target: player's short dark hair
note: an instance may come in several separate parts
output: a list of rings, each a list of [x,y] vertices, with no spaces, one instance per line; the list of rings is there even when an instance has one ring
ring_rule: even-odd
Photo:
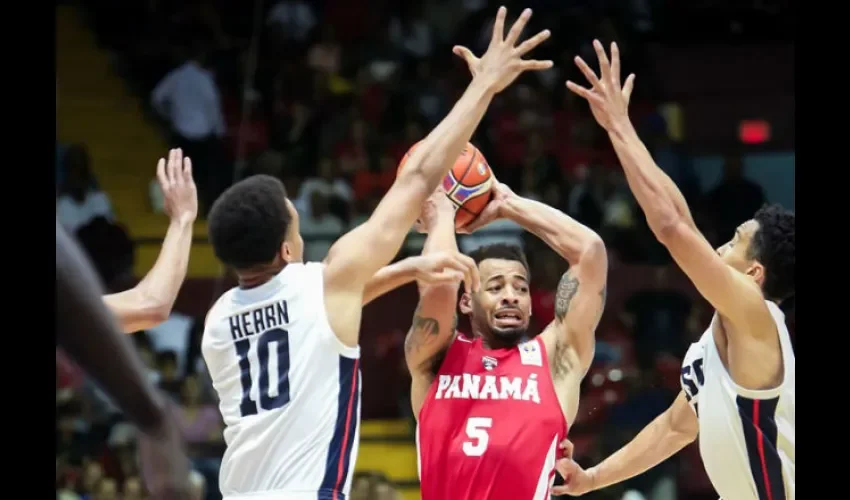
[[[520,246],[514,244],[500,243],[495,243],[480,247],[469,253],[469,256],[478,264],[487,259],[497,259],[517,261],[522,264],[526,271],[530,273],[530,270],[526,256],[523,250]]]
[[[768,299],[781,301],[792,297],[795,293],[795,211],[787,210],[776,204],[765,205],[754,214],[754,220],[758,222],[759,228],[753,236],[748,251],[748,257],[757,260],[765,267],[765,279],[763,285],[764,294]]]
[[[266,175],[255,175],[240,181],[228,188],[213,204],[208,216],[208,235],[213,247],[216,257],[226,265],[238,270],[244,270],[272,262],[279,251],[288,231],[292,217],[286,206],[286,191],[281,181],[274,177]]]

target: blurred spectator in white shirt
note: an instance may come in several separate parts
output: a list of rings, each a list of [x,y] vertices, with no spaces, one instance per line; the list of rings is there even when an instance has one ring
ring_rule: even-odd
[[[390,37],[394,44],[402,48],[411,56],[418,58],[425,58],[431,55],[434,45],[432,29],[428,22],[422,17],[420,8],[416,4],[401,3],[403,11],[391,19],[389,28]]]
[[[318,171],[318,176],[308,178],[301,184],[295,204],[297,211],[305,216],[311,215],[311,204],[313,193],[319,193],[329,200],[336,198],[341,202],[347,204],[351,204],[354,200],[354,194],[350,185],[342,177],[335,177],[335,173],[334,160],[330,158],[324,158],[319,162]]]
[[[98,217],[102,217],[110,222],[114,220],[114,214],[108,196],[97,187],[89,166],[89,156],[85,147],[81,145],[73,145],[67,149],[65,158],[66,174],[57,202],[57,215],[61,223],[69,232],[74,233],[79,229],[87,225]]]
[[[345,229],[341,220],[330,213],[328,206],[328,199],[319,192],[314,191],[310,199],[310,214],[300,214],[300,229],[305,241],[304,250],[304,262],[319,262],[324,259],[332,245]]]
[[[174,145],[183,149],[184,156],[188,156],[193,161],[193,171],[202,204],[207,211],[212,202],[232,181],[232,170],[222,163],[222,138],[226,132],[219,89],[213,73],[205,67],[205,55],[203,47],[197,43],[192,46],[184,63],[170,72],[157,84],[152,93],[151,103],[155,111],[166,120],[173,133]]]

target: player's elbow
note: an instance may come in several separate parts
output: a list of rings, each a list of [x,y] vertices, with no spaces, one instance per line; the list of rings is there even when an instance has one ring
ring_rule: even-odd
[[[604,242],[598,234],[592,232],[587,237],[583,244],[580,252],[579,259],[583,267],[593,268],[596,271],[601,271],[607,268],[608,261],[606,248]]]
[[[682,236],[682,232],[686,230],[687,226],[678,215],[669,214],[662,217],[658,217],[654,222],[648,220],[651,229],[658,241],[667,247],[674,245],[677,240]]]
[[[173,304],[171,302],[155,296],[137,287],[134,291],[132,309],[135,310],[133,325],[133,331],[149,328],[160,324],[166,321],[170,316]]]
[[[662,420],[665,423],[667,440],[675,444],[680,449],[696,440],[699,432],[699,424],[695,412],[688,407],[688,403],[681,395],[674,404],[666,411]]]

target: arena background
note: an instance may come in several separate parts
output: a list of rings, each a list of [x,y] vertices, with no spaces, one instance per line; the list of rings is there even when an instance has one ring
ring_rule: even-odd
[[[335,237],[364,218],[390,184],[400,156],[443,117],[470,79],[463,64],[450,53],[455,42],[480,52],[499,4],[485,0],[256,0],[252,2],[229,0],[91,0],[57,5],[57,202],[74,183],[86,183],[86,198],[74,213],[57,213],[85,245],[109,290],[125,290],[152,267],[168,224],[154,180],[156,160],[177,144],[195,157],[195,171],[203,206],[234,180],[260,171],[281,177],[300,210],[308,258],[319,260]],[[682,188],[702,230],[714,244],[722,241],[765,200],[795,207],[794,38],[789,2],[763,0],[678,2],[670,0],[527,0],[504,2],[514,15],[526,6],[535,9],[527,34],[546,27],[554,34],[537,56],[553,58],[556,68],[538,75],[526,75],[496,98],[473,139],[501,179],[519,193],[540,199],[599,231],[607,243],[611,265],[608,302],[597,336],[597,355],[583,389],[580,415],[569,431],[580,463],[590,466],[611,453],[667,407],[677,392],[680,357],[707,325],[711,312],[653,237],[627,187],[613,151],[584,104],[565,91],[564,80],[577,75],[571,57],[590,54],[593,37],[620,43],[625,69],[638,75],[630,113],[658,163]],[[389,293],[365,309],[362,332],[364,422],[353,499],[419,499],[415,449],[401,346],[416,300],[415,286]],[[202,216],[198,218],[187,279],[170,320],[161,326],[132,336],[155,382],[182,404],[195,429],[186,435],[195,468],[206,481],[205,499],[219,498],[216,474],[223,448],[214,397],[198,348],[206,308],[233,282],[213,257]],[[139,499],[133,429],[83,374],[57,350],[56,491],[60,499]],[[693,444],[664,464],[631,481],[584,497],[598,499],[716,499]],[[523,243],[532,264],[535,329],[553,316],[553,290],[566,265],[537,240],[507,224],[460,239],[464,250],[497,239]],[[209,70],[206,79],[188,71],[184,85],[220,94],[194,113],[221,117],[221,122],[197,124],[203,138],[182,136],[166,118],[154,91],[166,75],[193,60]],[[423,239],[411,234],[402,254],[418,252]]]

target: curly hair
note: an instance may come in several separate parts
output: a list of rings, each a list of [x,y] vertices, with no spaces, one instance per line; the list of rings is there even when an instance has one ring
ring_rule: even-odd
[[[783,301],[795,296],[795,211],[787,210],[776,204],[771,204],[763,207],[756,212],[753,219],[760,225],[753,236],[749,248],[748,257],[758,261],[765,267],[765,277],[763,288],[766,298],[778,301]]]
[[[255,175],[236,183],[226,190],[214,203],[208,215],[208,234],[216,256],[226,265],[238,270],[248,269],[271,262],[280,250],[293,217],[286,206],[286,191],[282,183],[276,178],[266,175]]]

